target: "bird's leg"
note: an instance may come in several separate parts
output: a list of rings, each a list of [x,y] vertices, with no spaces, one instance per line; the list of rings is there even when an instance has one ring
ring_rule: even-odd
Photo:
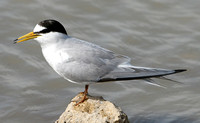
[[[75,106],[80,105],[78,104],[85,102],[83,101],[87,100],[87,97],[89,85],[85,85],[85,89],[83,93],[82,91],[81,94],[83,94],[83,96],[81,100],[75,104]]]

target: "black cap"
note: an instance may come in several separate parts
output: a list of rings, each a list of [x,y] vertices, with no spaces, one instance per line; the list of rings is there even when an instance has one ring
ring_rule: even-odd
[[[37,33],[44,33],[55,32],[59,32],[67,35],[67,33],[65,29],[61,23],[55,20],[49,19],[48,20],[44,20],[39,23],[38,25],[39,25],[46,28],[47,29],[44,29],[38,32],[34,32]]]

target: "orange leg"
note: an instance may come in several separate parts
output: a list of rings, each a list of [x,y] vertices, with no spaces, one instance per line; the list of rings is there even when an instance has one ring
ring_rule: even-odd
[[[80,92],[83,93],[83,97],[80,101],[75,104],[75,106],[79,105],[79,104],[84,102],[87,98],[88,91],[89,85],[85,85],[85,89],[84,92]]]

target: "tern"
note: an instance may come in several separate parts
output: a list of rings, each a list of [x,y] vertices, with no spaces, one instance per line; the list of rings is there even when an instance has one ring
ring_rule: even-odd
[[[82,92],[83,96],[76,104],[77,105],[83,102],[87,99],[88,92],[88,88],[90,84],[97,83],[113,81],[120,81],[140,79],[147,79],[155,77],[160,77],[181,72],[186,71],[186,69],[176,69],[172,70],[168,69],[153,68],[145,67],[134,66],[130,64],[131,59],[128,57],[123,55],[117,54],[109,50],[87,41],[72,37],[68,35],[63,25],[59,22],[55,20],[50,19],[44,20],[38,23],[35,27],[32,32],[29,33],[14,40],[14,44],[32,39],[34,39],[40,44],[42,51],[44,57],[51,67],[62,77],[72,83],[84,84],[86,89]]]

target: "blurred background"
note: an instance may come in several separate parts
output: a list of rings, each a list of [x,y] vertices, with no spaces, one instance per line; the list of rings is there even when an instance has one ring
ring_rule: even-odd
[[[200,62],[200,7],[200,0],[175,0],[171,1],[167,0],[108,0],[95,1],[89,0],[56,0],[52,1],[46,0],[1,0],[0,3],[0,91],[0,123],[37,123],[51,123],[58,119],[72,98],[79,92],[84,91],[84,85],[79,85],[68,82],[55,73],[46,62],[42,55],[39,44],[33,40],[18,44],[13,44],[14,39],[33,30],[34,26],[39,22],[45,19],[55,19],[62,23],[65,27],[69,35],[86,40],[118,53],[129,56],[132,60],[132,64],[138,66],[153,67],[169,69],[175,69],[184,68],[189,70],[186,72],[168,76],[168,78],[176,80],[184,84],[179,84],[166,80],[154,79],[154,81],[167,88],[160,88],[146,83],[142,80],[115,82],[91,85],[89,91],[90,95],[101,96],[121,107],[124,112],[128,115],[130,122],[139,123],[200,123],[200,68],[199,70]]]

